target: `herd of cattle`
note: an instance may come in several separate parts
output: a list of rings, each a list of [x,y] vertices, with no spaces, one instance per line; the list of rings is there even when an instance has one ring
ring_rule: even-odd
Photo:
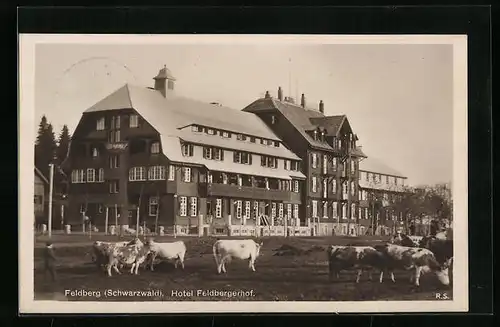
[[[353,269],[357,270],[356,284],[358,283],[363,272],[367,271],[371,280],[372,269],[378,270],[380,274],[379,280],[382,284],[384,272],[390,274],[391,280],[395,283],[394,270],[412,270],[410,282],[420,286],[420,278],[423,273],[433,272],[443,285],[449,285],[450,281],[448,272],[453,262],[453,241],[434,236],[430,237],[424,237],[418,242],[412,240],[407,235],[397,234],[387,243],[371,246],[362,246],[348,245],[344,246],[330,245],[326,250],[329,266],[329,278],[339,277],[339,272]],[[152,239],[142,242],[138,237],[130,241],[116,243],[97,241],[93,244],[93,259],[99,269],[104,269],[110,277],[113,269],[119,275],[122,267],[130,267],[130,273],[138,275],[139,266],[154,271],[154,265],[163,260],[174,261],[176,269],[179,264],[184,270],[184,261],[187,249],[183,241],[160,243],[156,242]],[[255,264],[263,244],[250,239],[231,240],[216,240],[212,247],[217,273],[226,273],[226,264],[230,262],[232,258],[244,260],[248,260],[248,268],[255,272]]]

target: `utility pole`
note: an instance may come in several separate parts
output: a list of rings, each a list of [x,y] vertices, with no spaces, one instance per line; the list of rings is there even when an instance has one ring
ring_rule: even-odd
[[[50,173],[50,178],[49,193],[49,197],[48,218],[48,235],[50,239],[52,235],[52,214],[53,198],[54,170],[54,165],[52,162],[50,165],[49,163]]]

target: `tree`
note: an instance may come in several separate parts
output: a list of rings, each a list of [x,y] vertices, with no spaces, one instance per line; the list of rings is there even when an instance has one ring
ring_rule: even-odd
[[[41,119],[39,126],[38,133],[35,145],[35,165],[48,179],[49,175],[49,164],[53,163],[55,154],[56,154],[57,145],[56,143],[52,125],[48,123],[47,119],[44,115]]]
[[[62,169],[61,170],[61,165],[66,158],[68,152],[70,140],[70,134],[67,125],[64,125],[62,128],[58,139],[56,153],[56,167],[55,171],[54,180],[55,187],[58,191],[63,193],[66,192],[66,186],[67,179]]]

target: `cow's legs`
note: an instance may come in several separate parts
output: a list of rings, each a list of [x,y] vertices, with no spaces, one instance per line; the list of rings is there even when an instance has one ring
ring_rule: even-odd
[[[140,265],[138,262],[136,262],[134,268],[135,266],[135,275],[138,275],[138,269]]]
[[[395,278],[394,273],[391,269],[390,274],[391,280],[394,284],[395,282]]]
[[[420,286],[420,277],[422,273],[422,267],[416,267],[415,270],[415,284],[416,286]]]
[[[134,269],[136,265],[136,263],[132,263],[130,271],[130,274],[134,274]]]
[[[153,271],[154,269],[154,261],[156,257],[156,253],[153,253],[150,258],[150,270]]]
[[[256,271],[255,268],[254,263],[255,265],[255,259],[251,257],[249,261],[249,265],[250,269],[254,272]]]
[[[114,264],[113,267],[114,271],[118,274],[121,274],[121,272],[118,268],[116,264]]]
[[[223,257],[221,261],[222,268],[222,272],[225,273],[227,272],[226,269],[225,265],[228,258],[227,257]]]
[[[179,254],[178,257],[179,262],[181,266],[181,269],[184,270],[184,254]]]
[[[381,270],[380,273],[379,279],[379,283],[382,283],[383,281],[384,270]]]
[[[356,283],[359,283],[359,281],[363,271],[362,269],[358,269],[357,272]]]

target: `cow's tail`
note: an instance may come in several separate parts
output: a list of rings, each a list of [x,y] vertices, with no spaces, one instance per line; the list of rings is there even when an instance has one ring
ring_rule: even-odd
[[[213,246],[213,253],[215,262],[217,266],[218,267],[220,263],[220,258],[219,260],[220,253],[218,247],[218,240]]]

